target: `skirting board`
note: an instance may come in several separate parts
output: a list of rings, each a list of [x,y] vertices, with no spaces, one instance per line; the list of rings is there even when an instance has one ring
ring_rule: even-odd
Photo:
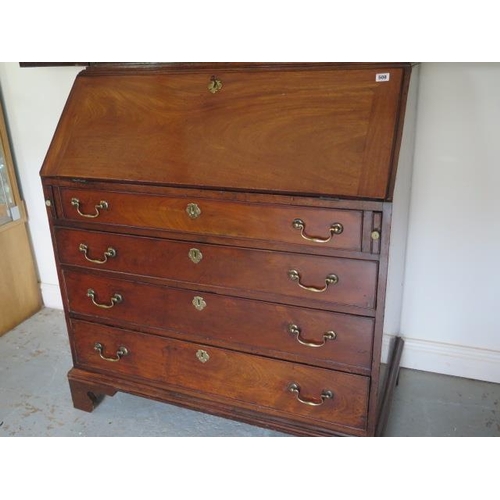
[[[43,304],[45,308],[59,309],[63,309],[62,299],[59,286],[52,284],[41,283],[40,285],[42,297]]]
[[[500,383],[500,352],[496,351],[414,339],[402,337],[405,342],[401,360],[400,367],[443,374],[471,379],[496,383]],[[393,337],[384,334],[382,350],[382,361],[386,364]]]

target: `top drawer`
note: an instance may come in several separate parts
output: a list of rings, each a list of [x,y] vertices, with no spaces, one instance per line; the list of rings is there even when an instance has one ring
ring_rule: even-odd
[[[371,68],[301,65],[294,67],[230,67],[212,65],[197,69],[166,66],[154,72],[131,68],[115,72],[90,70],[77,77],[42,169],[42,176],[150,183],[179,187],[200,187],[246,191],[379,199],[390,198],[389,188],[394,171],[405,91],[405,74],[410,68],[386,64]]]
[[[295,244],[300,244],[351,251],[360,251],[362,235],[362,211],[352,210],[318,209],[310,207],[249,203],[216,200],[205,198],[172,197],[108,191],[81,190],[61,188],[62,207],[58,207],[58,214],[65,219],[123,226],[156,229],[187,233],[229,237],[234,238],[247,238]]]

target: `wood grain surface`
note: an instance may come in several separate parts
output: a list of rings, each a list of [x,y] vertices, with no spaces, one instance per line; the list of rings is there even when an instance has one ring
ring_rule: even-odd
[[[62,217],[70,221],[121,226],[157,229],[199,235],[210,235],[245,238],[251,240],[272,241],[353,251],[359,251],[361,247],[361,211],[351,210],[313,208],[299,205],[286,207],[268,203],[253,203],[194,197],[174,197],[122,192],[81,189],[63,189],[61,191],[61,205],[57,207]],[[105,200],[109,206],[105,209],[99,209],[97,217],[90,218],[80,215],[71,201],[76,198],[80,201],[79,210],[86,215],[97,215],[96,206]],[[294,229],[292,222],[298,218],[304,222],[304,234],[309,240],[303,237],[300,230]],[[192,219],[187,212],[188,205],[195,204],[199,210],[199,215]],[[329,229],[335,224],[342,224],[342,233],[332,235]],[[326,243],[313,242],[310,238],[323,239],[332,238]]]
[[[76,354],[75,365],[113,374],[124,375],[161,383],[171,387],[198,392],[245,402],[301,417],[359,428],[366,428],[367,396],[370,378],[227,350],[204,345],[157,337],[145,334],[72,320],[73,340]],[[322,392],[329,389],[334,397],[317,406],[301,403],[289,389],[291,383],[298,383],[301,389],[300,396],[305,400],[320,402]],[[114,358],[120,347],[125,347],[129,353],[117,362],[103,360],[94,348],[95,343],[101,343],[104,357]],[[203,350],[208,357],[203,363],[196,354]]]
[[[401,89],[405,69],[387,66],[376,69],[340,69],[335,65],[332,70],[295,71],[291,68],[280,71],[253,70],[227,71],[216,66],[199,72],[176,72],[174,67],[162,74],[109,74],[96,78],[78,77],[76,81],[42,171],[42,175],[156,183],[175,186],[200,186],[251,191],[311,194],[378,199],[385,199],[393,169],[393,155],[401,103]],[[212,77],[222,80],[222,89],[214,94],[207,89]],[[391,75],[386,81],[377,81],[377,74]]]
[[[367,374],[370,367],[374,320],[366,317],[341,314],[320,310],[239,298],[232,296],[155,285],[68,269],[64,271],[64,283],[67,290],[69,311],[74,315],[85,316],[99,322],[148,331],[156,334],[207,343],[321,366]],[[123,301],[110,309],[96,307],[87,295],[87,289],[94,289],[98,299],[104,303],[117,292],[123,297]],[[325,345],[319,347],[311,347],[300,343],[290,331],[290,324],[299,327],[302,342]],[[206,305],[202,310],[197,310],[192,302],[196,297],[201,297]],[[335,332],[335,340],[324,341],[324,334],[330,331]]]
[[[122,391],[298,435],[374,435],[377,424],[381,355],[393,192],[411,65],[399,63],[362,64],[174,63],[161,65],[98,65],[81,72],[75,81],[41,171],[74,364],[68,375],[75,408],[91,412],[102,396]]]
[[[335,303],[369,310],[375,307],[378,262],[370,261],[327,257],[303,254],[249,249],[218,245],[131,236],[98,232],[57,229],[57,246],[61,263],[140,276],[162,278],[171,284],[180,283],[185,285],[217,287],[221,292],[230,290],[240,296],[248,296],[247,292],[260,293],[264,299],[274,296],[276,300],[294,304],[297,299],[316,303],[327,309],[335,309]],[[94,259],[103,259],[104,252],[110,247],[116,251],[116,257],[110,259],[104,264],[96,264],[88,261],[79,249],[82,243],[88,246],[88,254]],[[194,263],[188,255],[193,248],[203,256],[199,263]],[[294,269],[300,274],[300,282],[291,280],[288,273]],[[333,273],[337,276],[339,282],[326,285],[326,278]],[[302,288],[300,284],[324,292],[319,292]]]

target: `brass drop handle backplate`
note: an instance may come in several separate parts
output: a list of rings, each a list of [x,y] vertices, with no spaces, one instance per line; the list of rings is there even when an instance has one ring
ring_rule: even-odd
[[[320,396],[320,400],[317,400],[306,398],[301,397],[300,393],[301,391],[300,385],[294,382],[289,385],[288,390],[293,393],[295,393],[298,401],[303,404],[311,406],[320,406],[324,404],[327,399],[333,399],[333,392],[330,390],[323,390]]]
[[[88,245],[81,243],[79,246],[79,251],[83,253],[86,260],[93,263],[100,264],[105,264],[108,260],[108,258],[112,258],[116,257],[116,251],[114,248],[110,247],[104,252],[104,258],[102,259],[93,259],[88,256]]]
[[[94,346],[94,350],[96,350],[99,354],[99,355],[103,360],[111,362],[119,362],[122,357],[127,355],[129,354],[129,350],[125,347],[121,346],[119,348],[116,352],[116,357],[108,357],[104,356],[103,351],[104,353],[104,347],[101,343],[97,342],[96,342]]]
[[[297,341],[301,344],[308,347],[316,348],[321,347],[325,345],[327,341],[331,340],[335,340],[337,336],[335,332],[331,330],[324,333],[323,336],[323,341],[319,342],[307,341],[301,338],[301,328],[295,324],[288,324],[288,331],[290,334],[295,336]]]
[[[107,309],[109,309],[122,302],[123,298],[121,294],[116,293],[112,296],[110,300],[110,304],[103,304],[99,303],[95,300],[96,298],[96,294],[94,290],[92,289],[88,289],[87,292],[87,296],[92,299],[91,300],[94,305],[100,308]]]
[[[301,283],[301,277],[300,273],[296,270],[293,269],[288,271],[288,275],[289,279],[297,283],[301,288],[312,292],[321,293],[326,291],[330,285],[334,285],[338,283],[339,279],[337,275],[332,273],[327,275],[325,278],[325,285],[323,288],[319,288],[310,286],[306,286]]]
[[[76,209],[78,214],[83,217],[90,218],[95,218],[99,216],[100,214],[100,210],[107,210],[109,207],[108,201],[102,200],[98,203],[100,204],[95,205],[95,213],[93,214],[87,214],[80,211],[80,207],[81,201],[77,198],[72,198],[71,201],[71,205],[75,207]]]
[[[213,94],[214,94],[220,90],[221,90],[222,86],[222,81],[215,76],[212,76],[208,85],[208,90]]]
[[[302,238],[308,241],[319,243],[327,243],[332,239],[334,235],[340,235],[344,229],[342,224],[337,222],[332,224],[329,229],[330,236],[326,238],[308,236],[305,232],[306,223],[300,218],[297,218],[292,221],[292,227],[295,229],[300,230]]]

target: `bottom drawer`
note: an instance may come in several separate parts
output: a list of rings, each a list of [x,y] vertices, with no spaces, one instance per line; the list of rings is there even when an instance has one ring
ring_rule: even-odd
[[[142,379],[171,390],[202,397],[216,398],[223,402],[298,420],[316,421],[322,425],[365,429],[366,423],[369,386],[369,378],[315,367],[217,348],[99,325],[82,321],[72,320],[72,343],[76,366],[123,377],[132,377]]]

